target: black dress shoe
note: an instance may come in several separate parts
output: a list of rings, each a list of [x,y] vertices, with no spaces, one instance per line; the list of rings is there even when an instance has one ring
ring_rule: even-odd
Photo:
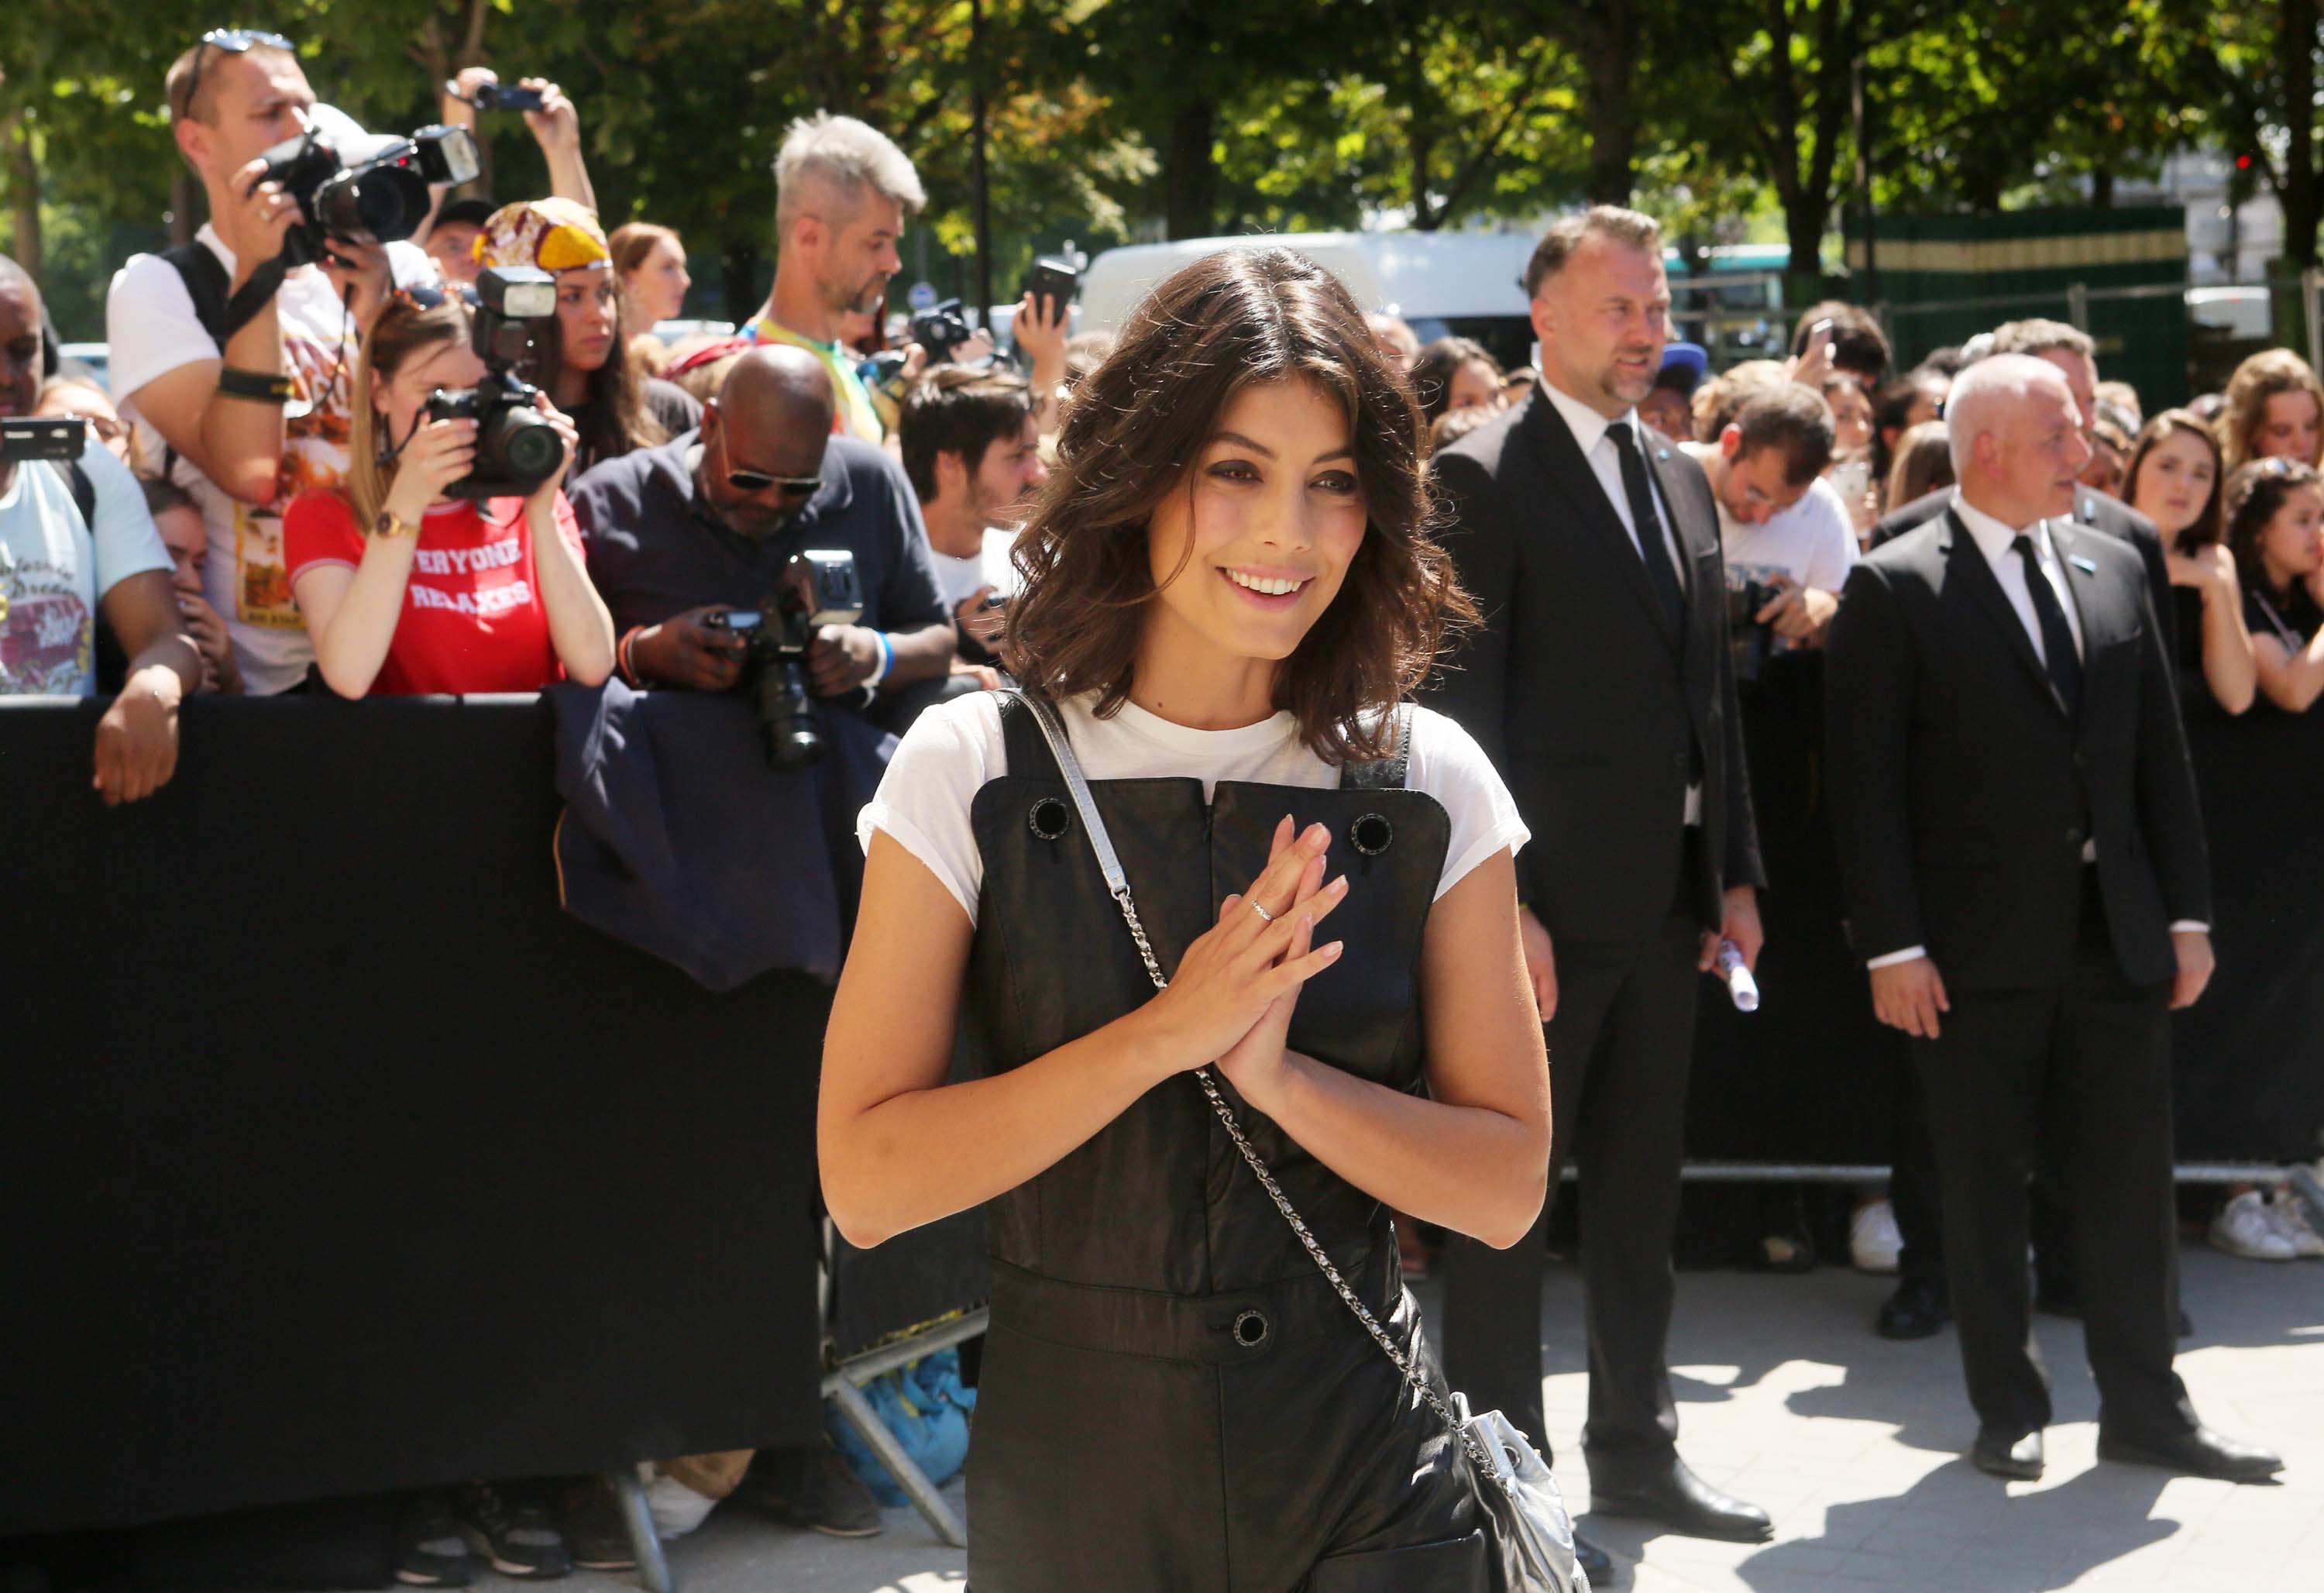
[[[2135,1440],[2113,1434],[2101,1428],[2096,1450],[2100,1460],[2158,1467],[2183,1474],[2238,1482],[2267,1481],[2283,1468],[2281,1459],[2272,1452],[2227,1438],[2200,1425],[2192,1431],[2163,1440]]]
[[[1591,1493],[1593,1512],[1612,1515],[1655,1519],[1682,1534],[1743,1542],[1767,1542],[1775,1533],[1766,1511],[1716,1491],[1695,1476],[1683,1462],[1674,1458],[1665,1470],[1657,1475],[1613,1486],[1600,1486],[1593,1476]]]
[[[2015,1480],[2038,1480],[2043,1475],[2044,1468],[2043,1440],[2040,1429],[2017,1433],[2014,1429],[1992,1424],[1981,1425],[1969,1456],[1977,1468],[1990,1475]]]
[[[1610,1554],[1577,1534],[1574,1538],[1574,1548],[1577,1563],[1588,1578],[1593,1589],[1610,1588],[1614,1574],[1615,1563]]]
[[[1909,1278],[1902,1282],[1880,1308],[1876,1321],[1876,1330],[1884,1339],[1904,1340],[1923,1338],[1936,1335],[1951,1318],[1943,1286],[1925,1279]]]

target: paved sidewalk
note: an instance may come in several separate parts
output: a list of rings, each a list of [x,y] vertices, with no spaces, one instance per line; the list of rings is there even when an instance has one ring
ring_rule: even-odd
[[[1951,1332],[1923,1344],[1887,1344],[1868,1330],[1886,1282],[1830,1269],[1800,1279],[1729,1273],[1682,1274],[1672,1348],[1684,1456],[1710,1480],[1767,1507],[1777,1519],[1777,1542],[1752,1548],[1677,1538],[1637,1523],[1584,1517],[1584,1532],[1636,1568],[1621,1584],[1643,1593],[2040,1593],[2064,1588],[2149,1588],[2187,1593],[2324,1593],[2324,1263],[2239,1263],[2199,1246],[2182,1251],[2186,1302],[2197,1329],[2179,1361],[2204,1419],[2226,1432],[2279,1449],[2289,1466],[2281,1486],[2245,1487],[2094,1462],[2096,1398],[2075,1323],[2040,1318],[2040,1338],[2055,1385],[2059,1422],[2048,1432],[2048,1476],[2040,1485],[2005,1485],[1973,1470],[1960,1455],[1974,1434]],[[960,1593],[965,1557],[939,1544],[913,1512],[898,1510],[880,1539],[847,1543],[723,1514],[672,1550],[682,1593]],[[1581,1356],[1578,1276],[1554,1265],[1545,1280],[1551,1344],[1545,1352],[1548,1409],[1569,1503],[1587,1502],[1587,1478],[1576,1451],[1587,1393]],[[570,1593],[627,1593],[635,1584],[619,1577],[582,1575],[560,1585]]]

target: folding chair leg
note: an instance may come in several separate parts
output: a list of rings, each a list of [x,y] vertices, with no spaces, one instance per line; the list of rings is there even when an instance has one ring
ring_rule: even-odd
[[[635,1555],[640,1583],[650,1593],[676,1593],[677,1585],[661,1542],[654,1527],[642,1484],[632,1466],[606,1473],[605,1479],[616,1495]]]
[[[916,1466],[855,1385],[842,1376],[836,1378],[830,1397],[836,1403],[842,1414],[865,1440],[941,1540],[953,1548],[964,1548],[967,1542],[965,1529],[926,1475]]]

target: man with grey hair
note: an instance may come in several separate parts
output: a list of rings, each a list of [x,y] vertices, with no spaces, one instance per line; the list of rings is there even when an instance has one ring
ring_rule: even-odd
[[[1686,1533],[1757,1542],[1772,1534],[1766,1513],[1711,1489],[1681,1462],[1665,1357],[1688,1075],[1699,984],[1728,940],[1750,964],[1762,939],[1754,888],[1764,884],[1738,725],[1718,505],[1702,466],[1637,418],[1662,367],[1671,304],[1658,226],[1641,213],[1602,206],[1554,224],[1524,273],[1542,369],[1535,396],[1436,455],[1434,468],[1455,520],[1445,543],[1486,621],[1436,682],[1436,700],[1486,748],[1536,834],[1586,838],[1586,844],[1530,847],[1519,858],[1520,928],[1526,964],[1552,1052],[1556,1133],[1547,1190],[1554,1200],[1563,1160],[1578,1157],[1590,1190],[1580,1215],[1591,1375],[1584,1445],[1597,1512],[1648,1516]],[[1496,1407],[1545,1448],[1539,1345],[1541,1230],[1505,1252],[1457,1238],[1446,1249],[1446,1372],[1480,1409]]]
[[[811,351],[824,362],[840,402],[834,430],[877,444],[886,432],[857,368],[857,356],[839,341],[844,322],[851,311],[879,317],[884,310],[888,282],[902,269],[898,246],[907,218],[926,208],[926,194],[910,161],[890,139],[859,119],[822,112],[792,123],[776,157],[778,257],[775,280],[766,304],[740,331],[749,341],[784,341]]]
[[[2091,440],[2096,419],[2098,373],[2095,341],[2079,328],[2052,320],[2034,318],[2006,323],[1966,346],[1987,345],[1978,360],[2004,355],[2032,357],[2051,364],[2063,376],[2076,405],[2084,439]],[[2177,606],[2172,591],[2166,552],[2153,523],[2116,498],[2089,486],[2078,486],[2072,513],[2077,520],[2130,544],[2141,556],[2169,656],[2177,658]],[[1874,525],[1868,542],[1873,548],[1942,514],[1946,499],[1943,494],[1932,494],[1895,512]]]
[[[1905,1033],[1933,1137],[1949,1281],[1978,1431],[1969,1456],[1976,1468],[2006,1479],[2040,1477],[2050,1391],[2029,1332],[2028,1179],[2039,1160],[2061,1170],[2082,1282],[2087,1353],[2100,1392],[2099,1458],[2234,1480],[2261,1480],[2281,1468],[2276,1457],[2201,1428],[2174,1368],[2175,1235],[2167,1014],[2199,998],[2211,973],[2209,880],[2195,786],[2165,653],[2139,560],[2127,546],[2071,518],[2088,447],[2068,378],[2047,359],[2005,353],[1969,367],[1948,394],[1947,419],[1959,483],[1936,520],[1876,550],[1850,575],[1827,641],[1828,779],[1852,947],[1866,961],[1877,1016]]]

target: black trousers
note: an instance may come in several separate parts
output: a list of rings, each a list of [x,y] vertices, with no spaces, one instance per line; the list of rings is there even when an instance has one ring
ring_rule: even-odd
[[[1946,1265],[1971,1403],[1981,1421],[2017,1431],[2045,1425],[2052,1413],[2047,1383],[2031,1332],[2028,1271],[2029,1182],[2038,1163],[2055,1167],[2082,1292],[2087,1353],[2101,1393],[2103,1423],[2133,1438],[2164,1439],[2190,1430],[2195,1419],[2173,1367],[2176,1252],[2167,1019],[2168,986],[2134,986],[2122,974],[2105,929],[2093,874],[2085,895],[2075,969],[2063,987],[2028,990],[1953,990],[1938,1039],[1911,1042],[1929,1118],[1941,1190]]]
[[[1581,1168],[1587,1190],[1579,1218],[1591,1381],[1583,1446],[1595,1480],[1606,1486],[1650,1476],[1672,1461],[1677,1424],[1664,1353],[1674,1292],[1672,1251],[1679,1202],[1686,1093],[1695,1023],[1701,924],[1690,907],[1677,905],[1646,941],[1609,946],[1572,940],[1555,944],[1559,1004],[1546,1031],[1553,1088],[1554,1145],[1543,1218],[1523,1242],[1502,1252],[1455,1235],[1445,1251],[1444,1359],[1448,1379],[1480,1411],[1498,1408],[1549,1454],[1541,1396],[1541,1263],[1547,1221],[1569,1157]]]

